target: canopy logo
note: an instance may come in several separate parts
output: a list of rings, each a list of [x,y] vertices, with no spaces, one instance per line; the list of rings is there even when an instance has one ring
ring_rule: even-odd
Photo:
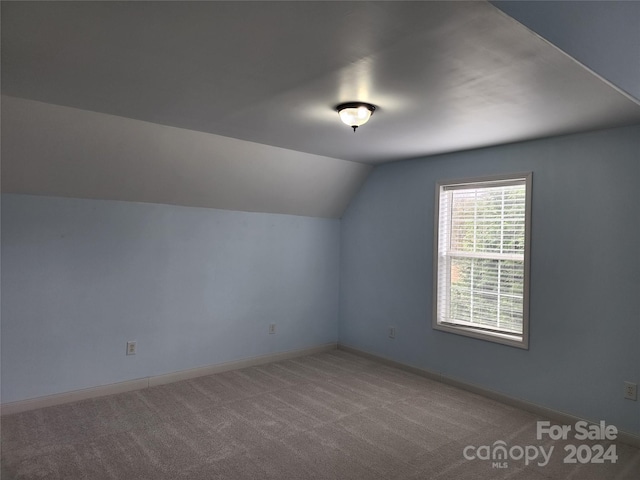
[[[508,448],[507,443],[502,440],[497,440],[491,445],[484,445],[477,447],[469,445],[463,449],[463,455],[466,460],[475,460],[475,459],[487,461],[492,460],[492,468],[508,468],[508,460],[518,461],[524,459],[525,466],[539,458],[538,466],[545,467],[548,463],[555,447],[551,445],[547,451],[543,446],[538,446],[532,445],[522,446],[516,445]]]
[[[526,466],[534,462],[541,467],[545,467],[550,461],[555,447],[541,445],[509,446],[504,440],[498,440],[489,445],[474,446],[470,445],[463,448],[463,457],[467,460],[491,461],[493,468],[508,468],[510,461],[523,461]],[[575,440],[604,441],[616,440],[618,432],[617,428],[602,421],[597,424],[591,424],[585,421],[576,422],[575,425],[553,425],[548,421],[537,421],[536,440],[568,441],[571,431]],[[608,462],[616,463],[618,458],[615,444],[611,444],[606,447],[600,444],[588,443],[590,444],[568,444],[564,446],[565,455],[562,463],[600,464]]]

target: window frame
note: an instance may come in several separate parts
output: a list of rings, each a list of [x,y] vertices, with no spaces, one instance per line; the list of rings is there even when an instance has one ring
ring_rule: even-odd
[[[530,262],[531,240],[531,216],[532,172],[524,172],[451,180],[436,181],[434,212],[433,278],[433,294],[432,329],[465,336],[528,350],[529,346]],[[522,323],[522,335],[495,332],[476,327],[443,323],[438,318],[438,284],[440,254],[439,250],[440,236],[440,207],[441,197],[445,187],[476,188],[496,186],[502,183],[508,184],[515,181],[524,181],[525,189],[525,204],[523,276],[523,300]]]

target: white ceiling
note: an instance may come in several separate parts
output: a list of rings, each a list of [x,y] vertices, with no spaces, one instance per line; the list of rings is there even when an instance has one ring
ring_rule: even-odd
[[[319,156],[372,165],[409,158],[640,122],[640,104],[487,2],[144,2],[2,2],[2,91],[4,95],[217,135]],[[85,196],[79,187],[34,186],[38,182],[21,182],[42,165],[24,165],[26,158],[5,154],[4,165],[22,162],[20,168],[3,169],[3,190]],[[344,101],[367,101],[379,107],[369,123],[354,133],[340,122],[333,107]],[[191,204],[188,193],[162,195],[166,185],[147,178],[155,191],[152,202]],[[106,188],[103,198],[148,201],[147,197],[125,194]],[[177,160],[165,164],[162,178],[188,167]],[[347,199],[358,187],[369,169],[357,172],[345,195]],[[113,162],[113,173],[102,163],[98,169],[113,177],[123,174],[123,162]],[[41,152],[51,149],[52,135],[38,138]],[[278,207],[238,206],[238,210],[283,211]],[[223,208],[219,201],[205,199],[197,205]],[[279,172],[295,182],[299,179],[282,165]],[[60,159],[70,152],[82,156],[74,146],[59,151]],[[185,176],[214,175],[204,167]],[[30,136],[16,134],[11,141],[34,141]],[[257,184],[238,185],[250,196]],[[340,207],[333,206],[329,216],[339,216]],[[324,195],[338,194],[325,188]],[[132,185],[131,193],[143,187]],[[115,129],[105,126],[111,136]]]
[[[109,115],[7,96],[2,96],[2,192],[68,197],[130,201],[214,208],[229,210],[276,213],[331,218],[339,218],[370,172],[371,166],[274,147],[230,138]]]

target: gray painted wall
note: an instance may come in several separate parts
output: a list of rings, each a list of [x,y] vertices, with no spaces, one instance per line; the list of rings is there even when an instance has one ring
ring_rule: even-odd
[[[340,342],[354,347],[591,420],[605,420],[630,433],[640,434],[640,403],[622,399],[623,380],[640,382],[640,254],[640,188],[640,126],[636,126],[426,158],[377,167],[347,210],[341,222],[341,255]],[[529,351],[438,331],[431,329],[433,226],[435,184],[437,180],[533,170],[530,335]],[[388,339],[386,328],[396,326],[396,340]]]
[[[573,57],[581,63],[626,92],[640,99],[640,2],[623,0],[589,1],[562,1],[492,1],[493,4]]]
[[[8,402],[290,350],[337,341],[339,257],[339,220],[259,213],[246,213],[198,208],[111,201],[71,199],[4,194],[2,200],[2,402]],[[138,354],[125,356],[126,341],[137,340]],[[268,324],[277,323],[277,334],[268,335]]]

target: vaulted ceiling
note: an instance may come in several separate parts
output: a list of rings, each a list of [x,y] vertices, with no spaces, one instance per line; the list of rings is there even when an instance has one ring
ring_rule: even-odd
[[[320,216],[339,217],[372,166],[403,159],[640,122],[638,102],[487,2],[231,2],[2,2],[3,190],[9,192],[105,198]],[[366,101],[379,107],[369,123],[354,133],[340,122],[334,108],[339,102]]]

